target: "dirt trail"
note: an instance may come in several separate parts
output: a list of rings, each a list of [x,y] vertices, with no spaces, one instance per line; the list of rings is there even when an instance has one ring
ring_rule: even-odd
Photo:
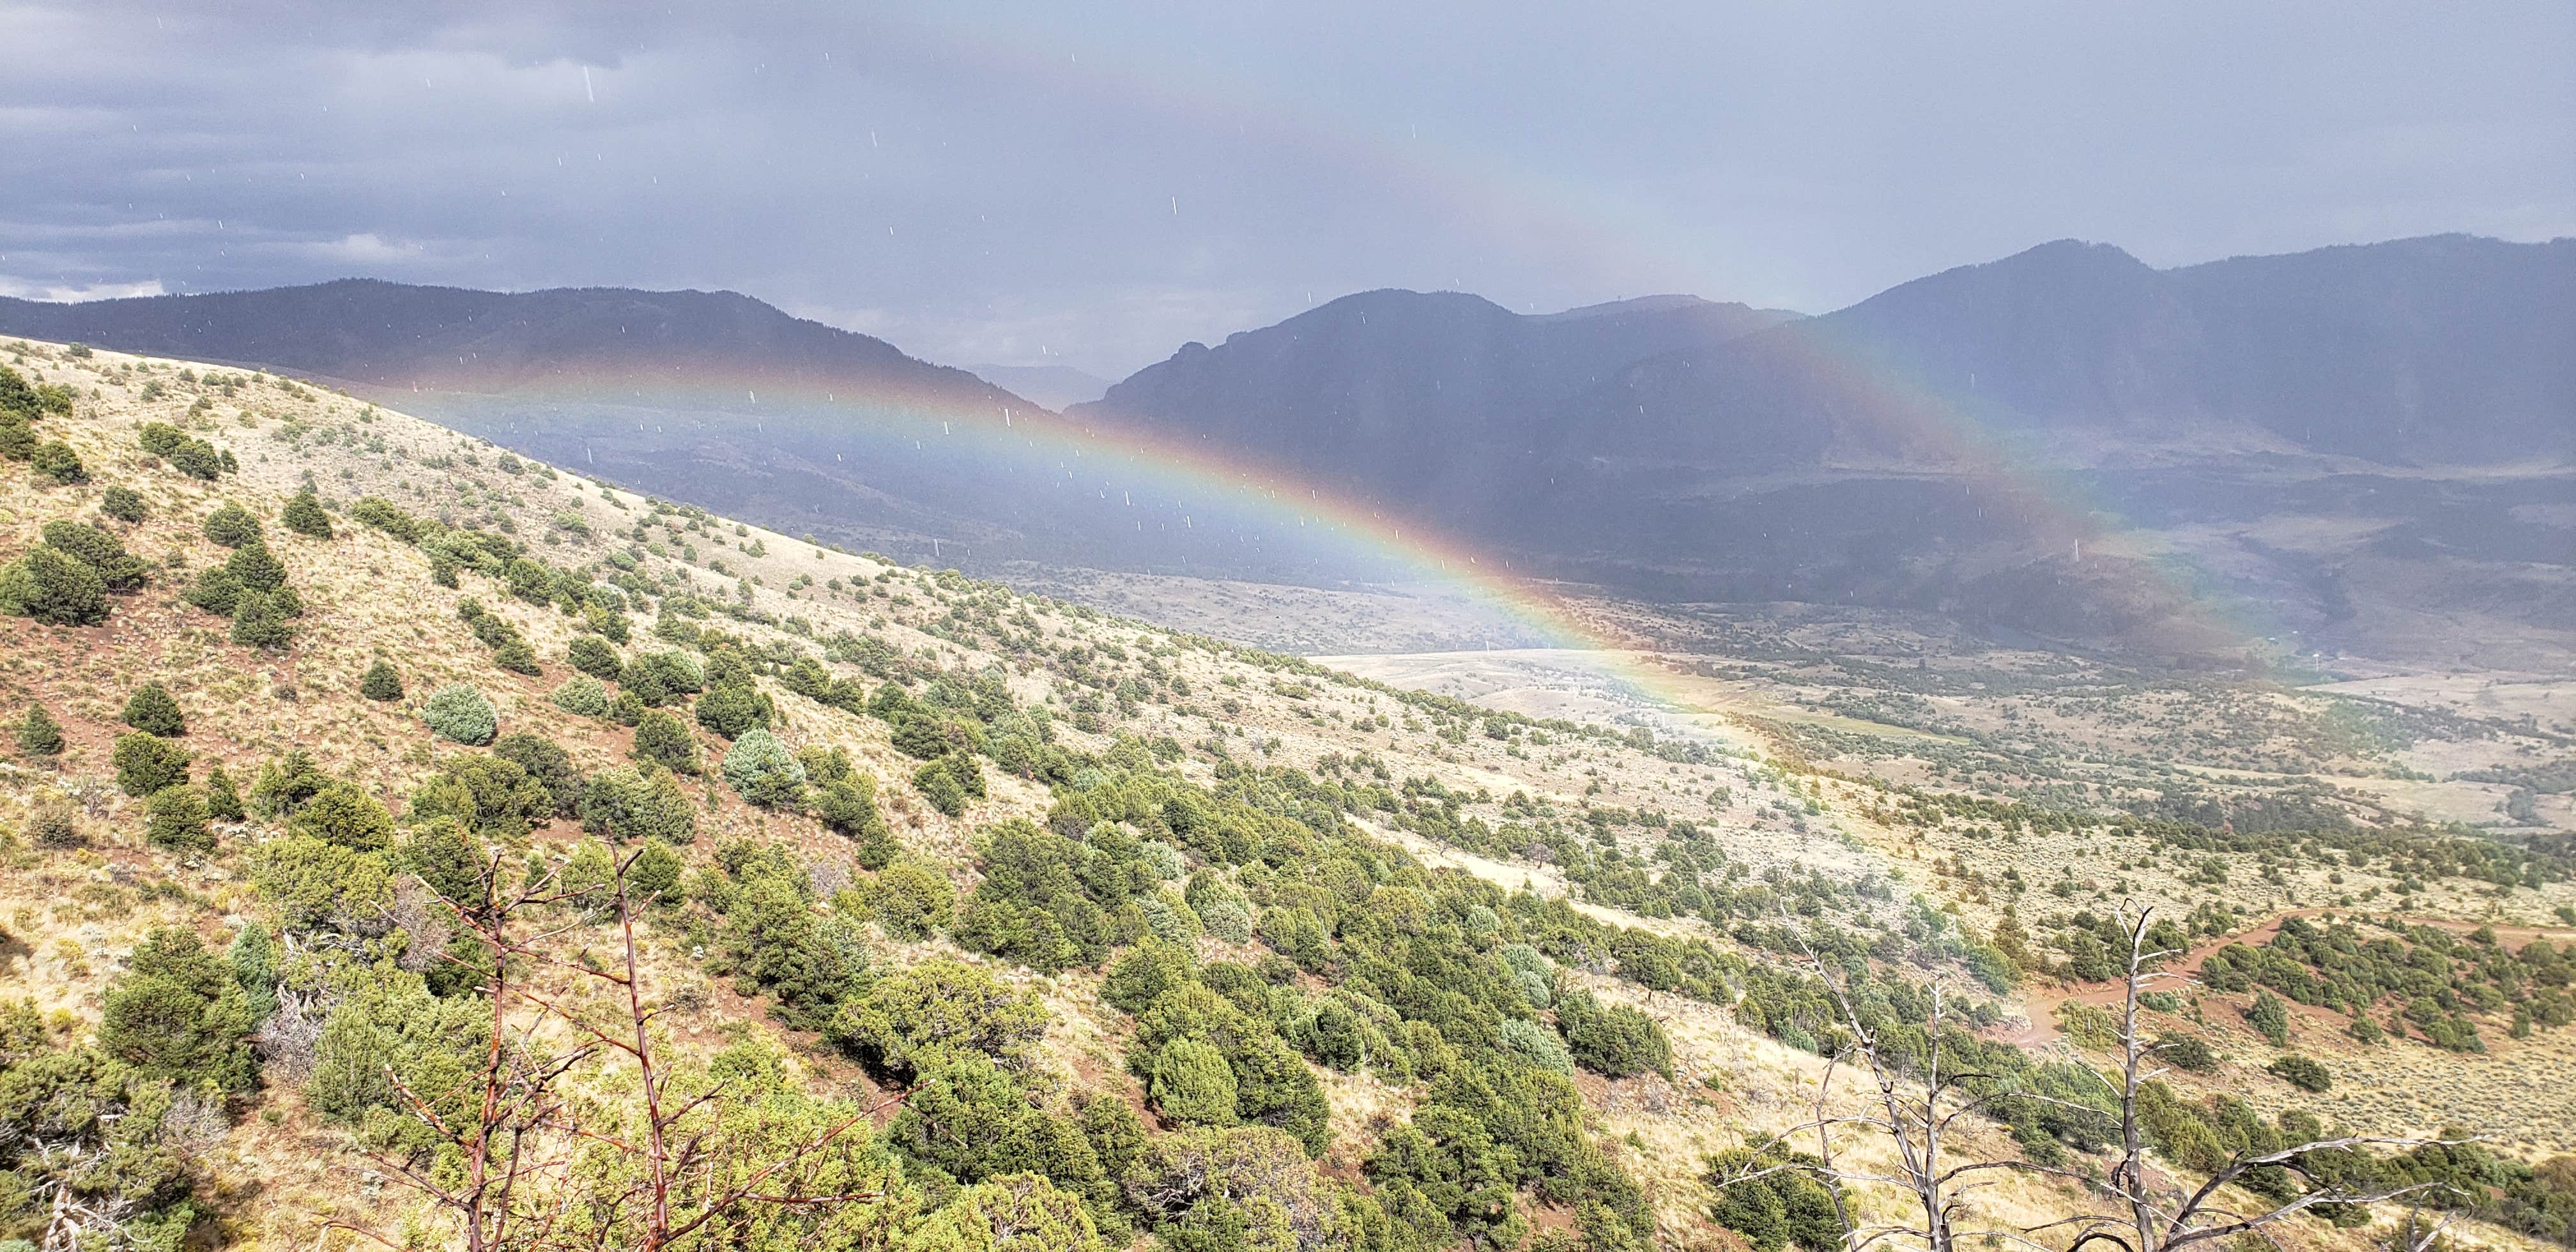
[[[2057,1008],[2069,1001],[2103,1009],[2122,1005],[2125,1000],[2124,982],[2118,979],[2067,985],[2032,992],[2025,997],[2026,1025],[1997,1031],[1989,1037],[2025,1047],[2047,1046],[2061,1037],[2055,1021]],[[2179,960],[2165,967],[2166,971],[2197,977],[2208,957],[2235,943],[2259,948],[2277,936],[2286,920],[2333,914],[2354,915],[2350,908],[2307,908],[2278,912],[2253,926],[2194,946]],[[2562,944],[2576,941],[2576,929],[2521,926],[2493,926],[2499,941],[2523,945],[2539,938]],[[2470,933],[2487,924],[2432,917],[2401,917],[2408,924],[2430,926],[2462,934]],[[2293,1004],[2292,1010],[2308,1016],[2341,1017],[2323,1009]],[[2171,980],[2163,980],[2160,985],[2171,987]]]

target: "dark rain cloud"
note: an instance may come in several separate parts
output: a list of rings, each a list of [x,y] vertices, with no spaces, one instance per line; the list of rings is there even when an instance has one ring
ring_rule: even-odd
[[[1295,4],[853,5],[147,3],[38,0],[0,6],[0,137],[11,173],[0,207],[0,291],[57,295],[256,286],[357,274],[492,287],[588,284],[731,287],[948,361],[1063,359],[1108,374],[1356,288],[1464,286],[1518,308],[1547,308],[1666,290],[1822,310],[1914,275],[2067,235],[2114,241],[2159,264],[2452,229],[2531,239],[2576,231],[2576,10],[2563,5],[2084,6]]]

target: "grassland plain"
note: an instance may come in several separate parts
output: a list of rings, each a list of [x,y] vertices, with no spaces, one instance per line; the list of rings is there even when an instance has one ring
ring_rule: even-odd
[[[372,980],[416,1014],[476,989],[443,979],[457,934],[420,897],[431,840],[453,831],[535,876],[595,874],[621,830],[619,776],[662,783],[692,824],[666,897],[641,916],[640,966],[671,1056],[771,1074],[776,1100],[875,1108],[864,1236],[822,1220],[719,1227],[733,1243],[994,1247],[1003,1208],[1054,1213],[1061,1246],[1435,1246],[1770,1247],[1710,1190],[1704,1159],[1802,1120],[1837,1034],[1798,941],[1825,951],[1882,1015],[1927,979],[1957,986],[1983,1033],[2039,1066],[2099,1045],[2080,1009],[2099,998],[2098,923],[2125,900],[2157,903],[2222,970],[2155,1020],[2214,1054],[2167,1080],[2219,1132],[2303,1112],[2362,1133],[2481,1132],[2491,1192],[2459,1238],[2502,1248],[2561,1231],[2506,1202],[2553,1195],[2547,1162],[2576,1148],[2563,947],[2576,901],[2564,856],[2343,803],[2331,828],[2230,829],[2116,804],[2157,794],[2140,763],[2052,791],[2047,766],[1864,769],[1870,750],[1815,737],[1869,713],[1815,695],[1815,723],[1732,715],[1721,737],[1629,726],[1617,697],[1535,718],[755,528],[571,474],[314,386],[222,367],[31,343],[0,347],[0,360],[62,400],[30,424],[77,460],[0,461],[0,564],[87,541],[48,524],[94,524],[141,574],[95,621],[0,617],[0,718],[47,709],[62,744],[1,762],[0,1000],[21,1003],[0,1067],[101,1050],[152,1080],[128,1006],[164,967],[155,936],[184,932],[247,971],[275,943],[265,1022],[229,1036],[260,1059],[258,1079],[215,1091],[166,1073],[151,1142],[168,1174],[87,1229],[255,1248],[353,1242],[332,1220],[434,1245],[455,1235],[384,1163],[420,1149],[395,1100],[326,1077],[389,1027]],[[250,513],[294,592],[280,642],[200,603],[242,550],[206,524],[228,502]],[[249,805],[190,824],[167,788],[136,784],[125,708],[151,682],[184,713],[185,792],[217,809],[216,768]],[[1038,1030],[977,1051],[904,1034],[903,989],[946,969]],[[2265,923],[2294,910],[2389,946],[2415,982],[2297,981]],[[2250,696],[2212,717],[2253,725],[2193,768],[2273,771],[2289,750],[2353,754],[2294,697]],[[2027,1228],[2086,1204],[2079,1189],[2032,1175],[1967,1197],[1976,1223]],[[57,1238],[64,1220],[33,1200],[97,1197],[21,1161],[1,1237]],[[1960,1151],[2099,1160],[2024,1119],[1982,1122]],[[2179,688],[2086,724],[2138,723],[2118,750],[2143,762],[2192,694]],[[616,941],[595,906],[548,915],[568,967],[595,965]],[[2370,1227],[2295,1221],[2285,1245],[2358,1248],[2385,1239],[2393,1211]],[[1187,1153],[1245,1162],[1246,1180],[1175,1201]],[[440,737],[432,693],[475,690],[497,725]],[[601,1063],[565,1079],[603,1109],[634,1103],[633,1073]],[[2330,1091],[2304,1092],[2267,1072],[2286,1044],[2334,1072]],[[1237,1090],[1210,1108],[1183,1042],[1217,1048]],[[292,873],[295,855],[386,882],[375,897]],[[173,436],[231,455],[233,468],[193,474]],[[2293,1001],[2279,1042],[2250,1021],[2276,989]],[[638,756],[679,750],[700,768],[626,775]],[[1934,717],[1917,734],[1979,744],[1978,727]],[[1897,1192],[1861,1187],[1860,1212],[1901,1218]],[[532,1046],[577,1043],[570,1019],[531,1027]],[[535,982],[587,1014],[576,975]],[[367,691],[381,664],[403,692]]]

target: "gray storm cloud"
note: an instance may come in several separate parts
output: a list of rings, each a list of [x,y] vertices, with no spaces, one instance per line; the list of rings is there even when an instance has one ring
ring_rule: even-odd
[[[1356,288],[1460,288],[1540,310],[1663,290],[1821,310],[1914,275],[2069,235],[2117,242],[2158,265],[2451,229],[2529,239],[2575,232],[2576,9],[2544,3],[2437,12],[2416,6],[1986,6],[1972,12],[1876,5],[1509,7],[1469,4],[922,6],[913,17],[823,3],[643,10],[621,4],[358,6],[272,1],[220,6],[37,2],[0,7],[0,122],[13,177],[0,209],[0,291],[56,297],[265,286],[353,274],[508,289],[573,284],[727,287],[951,361],[1061,361],[1108,375]]]

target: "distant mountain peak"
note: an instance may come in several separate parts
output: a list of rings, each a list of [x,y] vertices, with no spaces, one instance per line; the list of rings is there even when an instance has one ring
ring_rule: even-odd
[[[1716,304],[1695,295],[1674,293],[1650,295],[1574,307],[1554,313],[1531,315],[1534,321],[1568,321],[1596,317],[1643,313],[1667,312]]]

